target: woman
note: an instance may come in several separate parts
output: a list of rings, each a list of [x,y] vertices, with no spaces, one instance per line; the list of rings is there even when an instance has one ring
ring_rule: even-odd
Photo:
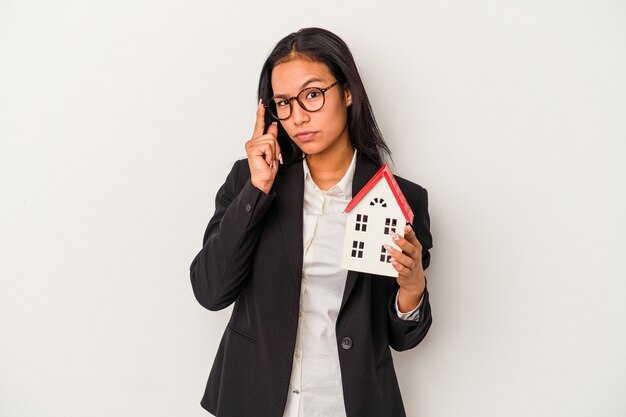
[[[203,247],[190,265],[193,291],[200,304],[212,311],[235,305],[218,350],[201,405],[217,417],[320,417],[397,417],[405,414],[390,351],[411,349],[423,339],[432,323],[424,270],[428,266],[431,244],[426,190],[408,181],[396,178],[414,213],[413,229],[407,224],[404,238],[393,234],[394,243],[403,251],[388,249],[398,279],[342,270],[339,265],[346,216],[342,213],[349,201],[378,170],[389,151],[378,129],[352,55],[344,42],[330,31],[310,27],[289,35],[278,43],[263,66],[259,84],[259,104],[252,138],[245,144],[247,159],[236,162],[216,198],[216,210],[204,234]]]

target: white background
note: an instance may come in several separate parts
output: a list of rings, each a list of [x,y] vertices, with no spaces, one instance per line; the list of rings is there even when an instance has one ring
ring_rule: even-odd
[[[394,355],[408,417],[625,417],[626,409],[626,282],[624,271],[626,220],[626,3],[622,1],[498,1],[494,0],[418,1],[215,2],[209,1],[0,1],[0,417],[137,417],[208,416],[198,405],[230,309],[213,314],[195,303],[187,269],[201,246],[203,231],[212,213],[214,196],[235,159],[245,156],[243,144],[252,132],[259,72],[265,58],[279,38],[303,26],[321,26],[336,32],[350,45],[359,66],[380,125],[395,156],[394,172],[428,188],[434,244],[428,275],[435,321],[427,339],[414,350]]]

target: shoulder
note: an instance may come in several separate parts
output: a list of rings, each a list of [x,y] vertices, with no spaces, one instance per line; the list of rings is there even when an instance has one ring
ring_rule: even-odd
[[[411,207],[415,207],[419,205],[427,204],[427,190],[422,186],[418,184],[401,177],[394,174],[395,179],[406,198],[408,202]]]
[[[235,187],[236,189],[240,190],[244,186],[246,181],[250,178],[250,171],[247,159],[239,159],[234,162],[230,171],[226,179],[225,183]]]
[[[433,247],[432,237],[430,230],[430,217],[428,207],[428,194],[426,189],[420,185],[400,177],[394,175],[397,182],[414,214],[413,227],[417,237],[422,246],[423,250],[426,252]],[[430,259],[428,254],[424,254],[422,261],[425,270],[428,267]]]
[[[398,183],[399,186],[404,189],[410,190],[417,193],[426,192],[426,189],[422,186],[421,185],[394,174],[394,177]]]
[[[394,174],[394,178],[409,204],[414,211],[420,206],[427,205],[427,192],[424,187],[416,183]],[[355,181],[357,181],[357,188],[360,189],[359,185],[365,185],[375,174],[379,172],[382,166],[360,151],[358,155],[357,165],[355,175]],[[391,169],[392,173],[395,169]]]
[[[233,169],[237,168],[238,177],[242,177],[246,178],[250,176],[250,170],[248,162],[249,161],[245,158],[237,160],[236,160],[234,164]]]

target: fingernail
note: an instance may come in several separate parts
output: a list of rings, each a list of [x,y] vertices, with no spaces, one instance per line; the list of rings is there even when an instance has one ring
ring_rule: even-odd
[[[399,235],[394,232],[391,232],[391,236],[394,241],[398,241],[399,237]]]
[[[279,153],[279,158],[280,164],[284,164],[282,156],[282,153]]]
[[[407,233],[412,231],[413,230],[410,224],[407,224],[405,227],[405,229]]]
[[[275,121],[271,123],[273,124],[271,125],[277,126],[277,122]]]
[[[392,247],[388,245],[384,245],[386,250],[389,254],[392,254],[396,252],[396,250]]]
[[[258,103],[258,107],[260,107],[262,103],[262,98],[260,98]]]

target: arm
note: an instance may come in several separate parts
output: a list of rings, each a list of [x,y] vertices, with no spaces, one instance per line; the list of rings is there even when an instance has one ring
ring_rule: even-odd
[[[396,290],[390,301],[388,308],[389,312],[389,327],[388,334],[390,346],[397,351],[401,351],[410,349],[418,345],[425,337],[432,323],[431,309],[430,307],[428,290],[424,291],[422,302],[418,310],[419,318],[417,321],[409,320],[404,320],[398,317],[394,305]]]
[[[396,293],[395,303],[395,307],[398,317],[404,320],[408,320],[419,321],[419,308],[422,304],[424,296],[422,295],[418,304],[416,307],[409,311],[404,311],[399,308],[398,299],[398,293]]]
[[[260,100],[257,109],[255,127],[251,139],[246,142],[247,165],[245,160],[236,162],[222,187],[218,191],[215,204],[215,212],[206,229],[203,241],[203,247],[190,265],[191,281],[195,296],[199,303],[209,310],[220,310],[234,302],[249,275],[251,261],[262,230],[262,221],[275,196],[271,190],[278,168],[278,161],[282,161],[279,144],[276,139],[277,131],[277,123],[271,123],[266,134],[264,119],[265,111]]]
[[[234,302],[248,275],[251,261],[262,227],[262,219],[274,200],[274,193],[266,194],[254,186],[248,178],[239,178],[246,169],[240,165],[247,163],[245,160],[236,162],[222,187],[218,191],[215,203],[215,212],[208,225],[204,235],[203,247],[193,260],[190,267],[191,281],[195,297],[201,305],[210,310],[220,310]]]
[[[430,233],[430,220],[428,212],[428,198],[426,190],[420,187],[416,193],[418,198],[411,205],[415,214],[412,231],[410,227],[405,228],[405,238],[396,236],[395,243],[401,248],[402,252],[392,249],[388,251],[395,261],[394,266],[399,274],[389,301],[389,326],[388,334],[390,346],[399,351],[412,348],[421,342],[429,330],[432,320],[428,293],[424,271],[430,264],[430,255],[429,251],[432,247],[432,237]],[[410,311],[419,305],[418,320],[404,320],[398,317],[398,310],[396,310],[396,296],[398,301],[398,307],[401,312]]]

